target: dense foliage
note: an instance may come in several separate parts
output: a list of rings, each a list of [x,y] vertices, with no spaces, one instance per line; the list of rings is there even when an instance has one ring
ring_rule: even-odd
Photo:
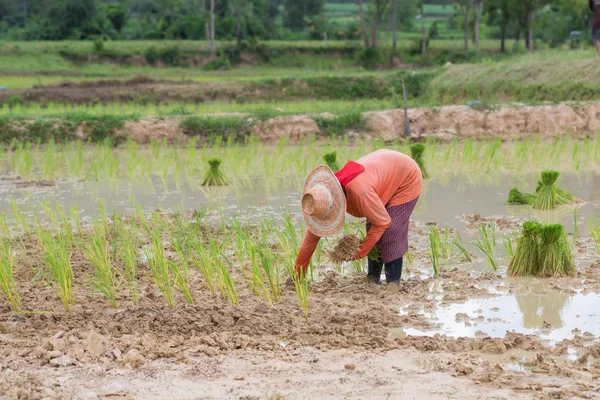
[[[375,46],[377,37],[390,38],[393,27],[392,9],[396,9],[396,31],[415,39],[415,53],[423,51],[421,37],[429,39],[463,39],[467,50],[470,42],[476,45],[478,38],[499,39],[503,51],[506,39],[522,40],[525,48],[531,48],[530,37],[548,46],[556,46],[569,41],[576,46],[582,39],[589,41],[590,14],[587,0],[326,0],[125,0],[13,0],[0,2],[0,38],[12,40],[95,40],[176,39],[203,40],[210,37],[211,8],[215,19],[215,39],[220,40],[234,39],[243,38],[292,40],[361,39],[365,46]]]

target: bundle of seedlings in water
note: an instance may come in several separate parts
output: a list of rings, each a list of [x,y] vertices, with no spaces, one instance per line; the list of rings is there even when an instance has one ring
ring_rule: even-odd
[[[536,199],[536,195],[531,193],[522,193],[515,187],[510,190],[508,197],[508,203],[513,204],[525,204],[530,205],[534,203]]]
[[[221,163],[222,165],[222,160],[218,158],[212,158],[208,160],[209,165],[209,169],[206,173],[203,180],[202,185],[205,186],[219,186],[228,185],[227,180],[220,168]]]
[[[425,146],[422,144],[418,143],[410,146],[411,152],[411,156],[413,159],[418,165],[422,173],[422,177],[424,178],[428,178],[429,176],[423,162],[423,155],[425,150]]]
[[[334,151],[324,155],[323,158],[327,165],[333,172],[337,172],[340,169],[338,164],[337,163],[337,153],[338,152]]]
[[[547,170],[542,172],[541,179],[538,183],[538,186],[536,190],[536,197],[535,201],[532,205],[533,209],[546,210],[553,209],[560,205],[569,204],[575,200],[574,196],[556,186],[556,182],[560,174],[558,171]]]
[[[351,261],[358,251],[361,244],[360,239],[355,235],[351,234],[347,234],[338,240],[333,250],[328,251],[328,256],[331,261],[336,264],[340,264],[343,262],[347,262]]]
[[[570,248],[565,235],[563,226],[559,224],[550,224],[541,226],[539,233],[540,238],[539,269],[536,275],[557,277],[556,276],[575,275],[575,268]]]
[[[523,225],[522,235],[518,240],[514,255],[508,267],[508,274],[515,276],[524,276],[535,275],[538,268],[539,254],[539,233],[541,226],[541,224],[535,221],[526,221]]]

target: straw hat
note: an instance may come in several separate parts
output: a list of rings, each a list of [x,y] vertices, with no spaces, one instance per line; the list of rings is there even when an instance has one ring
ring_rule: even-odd
[[[344,224],[346,208],[346,199],[342,187],[334,174],[330,168],[326,166],[319,166],[312,171],[308,176],[305,182],[301,202],[302,214],[309,230],[314,234],[320,237],[324,237],[333,235],[342,229]]]

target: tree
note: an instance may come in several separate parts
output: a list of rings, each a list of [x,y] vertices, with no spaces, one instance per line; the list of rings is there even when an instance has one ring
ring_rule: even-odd
[[[370,46],[374,48],[377,44],[377,32],[382,19],[383,14],[389,4],[389,0],[372,0],[371,2],[372,6],[369,7],[369,12],[371,15],[371,31]]]
[[[483,0],[474,0],[475,23],[474,27],[475,43],[476,49],[478,53],[480,50],[480,23],[483,4]]]
[[[237,45],[238,47],[241,45],[242,35],[242,5],[242,0],[237,0],[237,14],[236,35]]]
[[[362,41],[363,39],[363,44],[365,48],[369,46],[367,35],[367,31],[366,27],[365,16],[363,5],[363,0],[358,0],[359,15],[360,19],[361,33]]]
[[[211,57],[215,57],[216,50],[215,45],[215,0],[210,0],[210,25],[209,36],[210,34],[209,41],[210,51]]]
[[[106,17],[111,23],[115,30],[120,33],[125,25],[127,20],[127,10],[123,4],[113,4],[115,3],[106,5],[104,12],[105,12]]]
[[[498,24],[500,31],[500,52],[506,52],[506,39],[508,32],[508,27],[515,17],[516,0],[488,0],[486,3],[486,10],[489,17],[488,24],[495,22]]]
[[[393,38],[392,53],[392,57],[396,57],[397,41],[397,0],[391,0],[392,2],[392,13],[391,11],[392,19],[392,32]]]
[[[455,5],[456,11],[458,15],[462,15],[463,21],[464,48],[467,52],[469,47],[468,43],[469,21],[469,17],[471,5],[473,0],[456,0]]]
[[[324,0],[284,0],[284,26],[293,30],[300,30],[306,28],[306,19],[312,19],[322,13]]]

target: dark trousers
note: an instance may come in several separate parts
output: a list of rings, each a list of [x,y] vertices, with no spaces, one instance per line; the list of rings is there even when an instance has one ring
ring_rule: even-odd
[[[386,283],[399,283],[402,273],[403,257],[387,263],[385,263],[385,267]],[[381,274],[384,264],[381,259],[377,260],[368,259],[368,269],[367,278],[373,278],[379,283]]]

